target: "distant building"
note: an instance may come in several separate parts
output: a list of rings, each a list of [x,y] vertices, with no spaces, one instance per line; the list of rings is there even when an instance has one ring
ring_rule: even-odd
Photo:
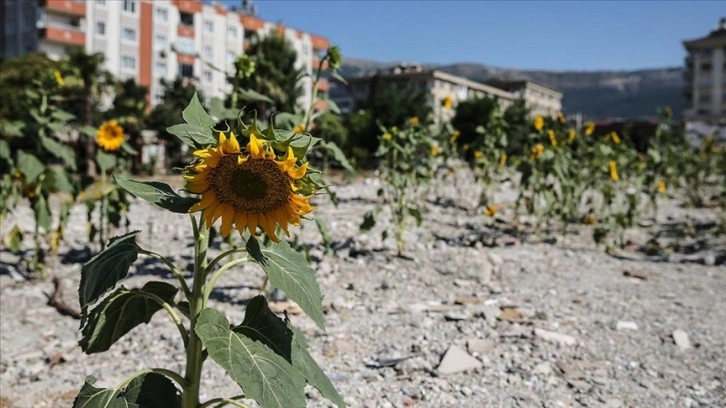
[[[528,80],[492,80],[487,82],[488,84],[507,91],[514,94],[516,98],[523,98],[527,107],[530,109],[532,115],[553,116],[562,111],[562,104],[563,92],[543,84]]]
[[[717,27],[706,36],[698,39],[684,41],[683,44],[688,53],[685,62],[685,69],[684,76],[687,84],[684,93],[689,102],[689,106],[684,113],[684,119],[701,122],[712,125],[726,125],[726,18],[722,18]]]
[[[2,24],[0,42],[3,57],[13,57],[40,50],[56,60],[65,56],[69,47],[80,46],[90,53],[101,52],[106,56],[105,69],[120,79],[134,78],[138,83],[149,88],[149,98],[152,105],[158,103],[162,95],[161,79],[171,80],[179,76],[191,79],[206,97],[223,96],[229,89],[225,73],[210,69],[210,64],[229,73],[233,72],[233,63],[239,54],[243,54],[253,34],[265,35],[276,32],[288,39],[298,54],[297,67],[310,74],[317,64],[319,56],[328,48],[328,39],[266,21],[251,14],[254,8],[246,0],[241,11],[230,10],[218,4],[207,4],[199,0],[4,0],[0,0],[0,20]],[[309,104],[312,83],[308,77],[303,84],[304,93],[298,100],[303,107]],[[326,81],[319,87],[324,93],[328,85]]]
[[[459,102],[472,98],[497,97],[501,107],[504,110],[520,97],[538,113],[553,115],[561,110],[562,93],[546,86],[528,81],[516,86],[512,85],[512,90],[478,82],[437,70],[425,69],[419,65],[401,64],[375,73],[346,78],[349,86],[334,85],[329,97],[345,112],[360,108],[366,104],[371,94],[371,88],[375,82],[379,86],[393,87],[396,89],[426,93],[427,103],[433,110],[434,121],[449,121],[455,114],[455,108]],[[448,97],[452,99],[454,109],[448,110],[443,107],[443,101]]]

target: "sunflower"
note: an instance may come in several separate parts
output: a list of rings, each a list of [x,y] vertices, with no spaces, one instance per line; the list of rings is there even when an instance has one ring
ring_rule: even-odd
[[[575,129],[570,128],[568,132],[568,140],[570,143],[574,142],[574,141],[576,137],[576,133]]]
[[[280,242],[275,232],[277,224],[289,237],[288,224],[299,225],[302,217],[312,211],[313,207],[308,202],[309,198],[296,193],[300,188],[300,180],[306,175],[308,164],[296,166],[297,159],[289,147],[285,159],[277,160],[275,153],[271,147],[252,133],[244,154],[233,132],[228,139],[221,131],[218,146],[196,151],[193,154],[201,159],[187,167],[187,180],[186,189],[193,193],[202,195],[201,200],[190,208],[189,212],[201,211],[208,228],[221,218],[221,235],[227,238],[234,224],[241,234],[247,228],[251,234],[255,233],[258,226],[275,242]]]
[[[492,205],[487,206],[484,212],[485,215],[489,217],[493,217],[497,212],[498,211],[498,207],[496,205],[492,204]]]
[[[431,149],[431,155],[433,156],[437,156],[439,153],[439,147],[437,146],[433,146]]]
[[[108,151],[115,151],[120,148],[124,141],[124,137],[123,128],[118,124],[116,120],[110,120],[103,123],[98,129],[96,141],[97,145]]]
[[[388,141],[392,139],[392,134],[387,132],[383,134],[382,137],[384,140]]]
[[[420,121],[418,116],[414,116],[409,119],[409,123],[413,126],[418,126],[420,122]]]
[[[442,106],[446,109],[452,109],[453,105],[453,98],[450,96],[446,96],[443,100],[442,102]]]
[[[65,83],[64,79],[59,70],[55,70],[53,74],[56,82],[59,87],[63,87]]]
[[[566,120],[565,116],[560,112],[558,112],[556,116],[559,123],[561,124],[565,124]]]
[[[536,131],[539,131],[543,128],[544,124],[544,119],[542,115],[538,115],[534,118],[533,122],[533,126]]]
[[[304,124],[301,123],[296,126],[295,125],[294,132],[297,134],[301,134],[305,132],[305,128]]]
[[[461,134],[461,132],[457,130],[456,130],[452,133],[451,138],[451,142],[454,143],[457,141]]]
[[[610,136],[615,144],[620,144],[621,141],[619,136],[616,131],[612,131],[610,135]]]
[[[553,147],[557,147],[558,144],[556,136],[554,131],[550,129],[549,131],[548,129],[548,135],[550,142]]]
[[[544,151],[544,146],[541,144],[537,144],[531,148],[531,151],[530,158],[534,159],[535,158],[541,155]]]
[[[617,162],[613,160],[611,160],[608,165],[609,165],[610,178],[614,181],[618,181],[619,180],[619,176],[617,168]]]
[[[660,180],[657,186],[657,190],[659,193],[663,193],[665,192],[667,187],[665,181]]]
[[[508,157],[506,153],[504,153],[500,156],[499,165],[501,166],[505,165],[507,161]]]
[[[474,152],[474,155],[475,159],[479,159],[483,158],[484,155],[482,151],[478,150]]]
[[[595,123],[593,122],[588,122],[586,125],[586,126],[584,131],[585,135],[589,136],[592,135],[596,127]]]

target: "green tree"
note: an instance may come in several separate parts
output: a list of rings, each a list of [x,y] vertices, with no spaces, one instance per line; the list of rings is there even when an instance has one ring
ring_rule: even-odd
[[[0,106],[0,121],[5,120],[9,121],[20,120],[27,122],[28,111],[32,108],[33,99],[26,97],[26,91],[33,91],[36,83],[53,83],[53,71],[60,68],[60,64],[48,58],[44,53],[32,53],[18,58],[4,59],[0,65],[0,98],[3,102]]]
[[[497,98],[484,97],[482,98],[475,98],[462,101],[458,104],[455,115],[451,122],[452,126],[461,132],[458,142],[460,145],[473,143],[479,136],[479,133],[475,130],[480,127],[486,128],[490,124],[490,119],[495,111],[499,109],[499,103]]]
[[[237,73],[238,85],[233,91],[239,93],[237,100],[245,101],[244,90],[251,90],[270,98],[274,102],[252,101],[246,104],[246,111],[256,110],[257,117],[266,120],[273,111],[294,112],[296,107],[298,98],[302,95],[302,86],[298,79],[304,72],[300,69],[295,68],[295,63],[297,59],[297,53],[287,39],[280,35],[270,35],[254,38],[247,53],[255,62],[254,75],[246,76]],[[232,108],[241,108],[240,105]]]
[[[410,117],[418,116],[423,122],[431,112],[431,107],[427,105],[427,94],[423,92],[417,92],[413,90],[405,83],[398,83],[380,82],[378,74],[372,78],[367,102],[365,108],[369,110],[378,123],[386,127],[403,125]]]
[[[507,125],[507,132],[508,138],[507,153],[509,156],[520,155],[527,147],[527,138],[531,129],[532,125],[530,117],[530,109],[526,107],[525,101],[521,98],[517,100],[504,111],[504,119]]]
[[[166,149],[167,157],[173,165],[181,164],[181,143],[177,137],[168,133],[165,129],[175,123],[177,123],[183,111],[196,92],[199,96],[200,101],[204,99],[200,90],[199,92],[192,83],[180,77],[170,81],[166,81],[162,79],[161,83],[163,88],[162,102],[154,107],[149,116],[146,123],[149,128],[158,131],[159,138],[166,142]]]
[[[124,133],[128,136],[128,142],[135,150],[140,151],[142,144],[141,131],[145,126],[147,114],[148,104],[147,98],[148,90],[145,86],[138,85],[133,79],[128,79],[118,84],[112,108],[108,113],[108,119],[116,119],[124,129]],[[140,161],[140,155],[135,155],[132,160],[132,170],[135,174],[139,171]]]

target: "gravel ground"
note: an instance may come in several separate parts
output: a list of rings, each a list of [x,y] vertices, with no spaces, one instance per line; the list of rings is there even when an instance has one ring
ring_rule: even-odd
[[[376,204],[377,179],[361,179],[335,188],[342,202],[336,209],[324,197],[316,199],[317,215],[328,222],[337,252],[325,256],[316,226],[310,221],[299,230],[301,242],[311,245],[310,253],[324,294],[327,330],[324,334],[304,315],[291,315],[292,322],[306,332],[314,356],[351,407],[726,407],[726,247],[724,237],[695,233],[665,255],[647,255],[639,249],[655,231],[689,229],[699,231],[719,220],[714,210],[681,208],[675,200],[664,200],[655,221],[626,233],[633,244],[617,255],[609,255],[592,243],[590,226],[575,227],[565,235],[534,237],[509,235],[505,224],[468,211],[478,194],[469,174],[459,173],[455,182],[444,183],[430,193],[422,227],[408,229],[406,256],[396,257],[392,239],[381,242],[378,228],[365,235],[357,231],[364,212]],[[45,305],[54,285],[49,278],[30,282],[17,277],[18,256],[0,251],[0,407],[69,407],[87,375],[97,376],[101,386],[113,386],[134,372],[150,366],[183,370],[182,345],[174,326],[159,312],[148,325],[135,329],[105,353],[87,356],[78,347],[78,322]],[[137,239],[142,247],[170,255],[181,266],[189,265],[192,248],[188,218],[157,210],[138,200],[132,207],[132,229],[144,230]],[[60,258],[50,260],[49,275],[61,277],[65,302],[76,307],[81,265],[67,259],[84,246],[86,222],[85,207],[74,207]],[[254,265],[248,265],[224,275],[213,295],[213,306],[223,309],[233,323],[243,320],[245,302],[258,293],[263,274]],[[240,393],[220,369],[208,364],[202,381],[203,399]],[[141,258],[124,285],[135,288],[152,279],[173,280],[160,263]],[[30,232],[31,209],[24,205],[0,226],[3,237],[16,221]],[[515,191],[504,183],[495,196],[508,220]],[[309,407],[325,407],[330,405],[311,389]]]

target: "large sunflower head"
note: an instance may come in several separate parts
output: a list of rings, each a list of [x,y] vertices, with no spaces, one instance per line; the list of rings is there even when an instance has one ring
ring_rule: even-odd
[[[107,151],[115,151],[120,148],[124,141],[124,136],[123,129],[116,120],[110,120],[103,123],[99,128],[97,132],[96,143],[102,148]]]
[[[201,200],[190,208],[190,212],[202,211],[207,227],[211,227],[218,219],[222,219],[220,232],[223,237],[229,236],[233,224],[241,234],[246,228],[253,236],[258,226],[275,242],[279,241],[275,231],[278,224],[289,237],[288,224],[299,225],[302,217],[312,211],[313,207],[308,202],[309,196],[302,196],[302,179],[306,175],[308,164],[298,165],[292,148],[288,147],[284,158],[278,158],[270,143],[256,137],[255,131],[250,133],[250,140],[243,151],[234,133],[230,133],[229,138],[221,131],[218,146],[195,151],[194,155],[199,158],[196,162],[187,167],[186,182],[186,189],[192,193],[201,194]]]

